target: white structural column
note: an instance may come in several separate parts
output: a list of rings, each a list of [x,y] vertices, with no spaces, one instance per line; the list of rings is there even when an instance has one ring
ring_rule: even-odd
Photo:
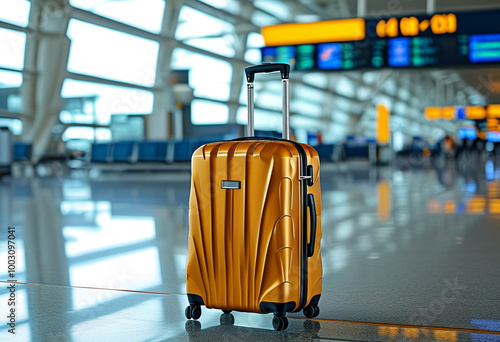
[[[24,139],[33,143],[33,158],[35,162],[39,160],[45,152],[52,136],[52,129],[57,120],[62,104],[60,93],[66,70],[70,41],[66,36],[66,32],[69,20],[69,6],[67,0],[52,1],[32,0],[29,29],[34,33],[28,36],[25,60],[25,68],[35,73],[26,78],[21,91],[24,99],[24,107],[23,111],[33,116],[25,122]]]
[[[434,14],[435,12],[435,4],[436,0],[427,0],[426,3],[426,10],[427,14]]]
[[[245,53],[247,49],[247,43],[249,32],[254,29],[248,25],[244,24],[250,20],[255,10],[255,9],[250,3],[240,2],[241,10],[241,14],[244,18],[246,22],[236,23],[235,26],[236,32],[234,33],[235,39],[234,50],[235,48],[235,59],[244,60]],[[229,104],[229,124],[235,124],[237,113],[239,106],[239,99],[244,77],[244,68],[242,63],[232,63],[232,74]],[[241,27],[248,27],[249,31],[241,32],[238,28]]]
[[[173,50],[176,47],[175,34],[180,9],[185,1],[183,0],[167,0],[165,6],[161,35],[163,38],[160,42],[159,53],[158,55],[154,96],[153,110],[152,114],[147,117],[147,139],[153,139],[164,140],[172,137],[169,132],[173,131],[169,125],[173,123],[176,130],[175,122],[182,122],[181,113],[175,106],[175,101],[171,84],[169,84],[170,80],[170,64]]]

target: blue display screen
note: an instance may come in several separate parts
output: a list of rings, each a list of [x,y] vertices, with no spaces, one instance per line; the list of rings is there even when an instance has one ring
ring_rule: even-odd
[[[487,140],[493,142],[500,142],[500,132],[495,132],[495,131],[493,132],[487,132]]]
[[[410,38],[394,38],[389,40],[388,49],[388,62],[389,66],[394,67],[406,67],[411,65],[411,42]]]
[[[325,44],[319,44],[317,53],[318,57],[317,62],[319,69],[340,69],[342,65],[342,47],[341,43],[327,43]]]
[[[461,139],[465,139],[465,138],[473,140],[477,138],[477,132],[475,128],[462,128],[458,130],[458,137]]]
[[[496,62],[500,62],[500,34],[481,34],[477,35],[471,35],[469,38],[469,60],[474,63]]]

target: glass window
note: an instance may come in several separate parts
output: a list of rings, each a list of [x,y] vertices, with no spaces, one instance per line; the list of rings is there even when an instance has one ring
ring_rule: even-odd
[[[227,105],[220,103],[210,101],[200,100],[194,100],[191,104],[191,122],[194,124],[227,124],[229,117],[229,109]]]
[[[208,4],[216,8],[221,9],[233,14],[239,14],[240,12],[240,5],[238,1],[239,0],[200,0],[200,1]]]
[[[235,53],[233,31],[234,33],[234,26],[228,22],[222,20],[196,10],[186,6],[182,6],[179,16],[179,22],[176,29],[175,38],[187,44],[218,54],[229,57],[234,57]]]
[[[290,111],[297,113],[298,113],[309,116],[318,117],[322,114],[322,106],[319,104],[310,101],[300,100],[292,100],[290,106]],[[312,121],[314,121],[310,119],[306,120]]]
[[[103,142],[107,142],[111,141],[111,131],[106,128],[81,127],[72,126],[74,127],[68,127],[64,132],[62,136],[63,141],[73,140],[77,139],[78,140],[94,140]]]
[[[289,6],[287,3],[278,1],[268,1],[258,0],[254,2],[256,7],[273,14],[280,18],[283,21],[287,22],[292,21],[292,14]],[[291,3],[291,5],[292,6],[295,4]]]
[[[146,86],[153,86],[155,82],[156,65],[159,46],[157,42],[113,30],[77,20],[71,19],[69,23],[67,34],[72,41],[69,54],[68,67],[69,71]]]
[[[260,48],[265,45],[263,37],[260,33],[251,32],[247,38],[247,49],[244,56],[244,60],[252,64],[257,64],[261,63],[262,55],[261,57],[261,52]]]
[[[254,12],[251,18],[251,22],[255,25],[261,27],[271,25],[280,24],[279,20],[271,16],[260,11],[254,11]]]
[[[11,0],[5,1],[0,1],[0,20],[8,23],[24,27],[28,26],[29,19],[30,3],[29,1],[21,0]]]
[[[1,48],[0,59],[0,66],[13,69],[22,70],[24,65],[24,57],[26,41],[26,33],[0,28],[0,44]]]
[[[260,130],[272,130],[280,132],[282,131],[282,117],[281,113],[264,110],[259,109],[255,109],[254,128]],[[237,114],[237,120],[236,120],[238,124],[246,125],[248,116],[247,107],[239,107]]]
[[[23,73],[10,71],[0,70],[0,89],[5,88],[17,88],[21,86],[22,84],[23,76],[22,78],[22,74]]]
[[[63,84],[61,95],[63,98],[90,98],[95,97],[95,103],[91,104],[95,107],[95,123],[108,124],[112,114],[151,114],[153,106],[153,93],[148,91],[138,89],[112,86],[103,84],[66,79]],[[77,114],[88,115],[89,105],[84,105],[80,108],[72,108],[74,116]]]
[[[160,33],[161,29],[165,4],[165,0],[136,0],[120,1],[98,0],[70,0],[71,5],[100,15],[148,31],[155,33]]]
[[[0,118],[0,127],[8,127],[12,133],[12,134],[17,135],[21,135],[23,128],[22,121],[18,119],[8,118]]]
[[[194,90],[194,95],[198,97],[202,97],[224,101],[229,100],[230,94],[230,87],[232,75],[232,65],[228,62],[224,61],[196,53],[180,48],[176,48],[172,54],[171,69],[189,69],[189,84]]]

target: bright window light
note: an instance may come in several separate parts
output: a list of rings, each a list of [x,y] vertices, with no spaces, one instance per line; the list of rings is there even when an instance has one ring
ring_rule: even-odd
[[[68,71],[84,74],[151,87],[155,82],[156,65],[159,46],[158,42],[149,40],[77,20],[71,19],[69,23],[67,34],[72,41],[68,61]]]
[[[73,126],[67,128],[64,132],[62,136],[63,141],[73,140],[77,139],[78,140],[94,140],[100,142],[106,142],[111,141],[111,131],[106,128],[99,128],[95,129],[92,127],[77,127]]]
[[[24,57],[26,41],[26,34],[21,32],[0,28],[0,44],[1,48],[0,59],[0,66],[13,69],[22,70],[24,65]]]
[[[181,8],[179,16],[179,23],[176,30],[175,38],[182,41],[187,44],[218,54],[228,57],[234,57],[235,53],[234,46],[234,37],[233,39],[234,26],[230,23],[201,12],[189,7],[185,6]]]
[[[99,258],[75,264],[70,258],[69,277],[71,286],[81,286],[114,289],[123,289],[128,290],[133,289],[139,291],[154,288],[162,283],[158,249],[155,245],[141,249],[119,254],[109,254],[104,253],[102,258]],[[101,304],[108,301],[113,298],[129,294],[122,291],[108,291],[111,293],[96,297],[89,296],[83,301],[73,297],[75,305],[79,305],[74,309],[80,309]]]
[[[282,117],[281,113],[258,109],[255,109],[254,116],[255,114],[254,123],[254,128],[258,130],[272,130],[280,132],[282,131]],[[237,112],[237,124],[247,125],[248,113],[246,107],[240,107]]]
[[[153,217],[127,217],[111,216],[109,212],[101,212],[96,214],[96,222],[99,228],[93,229],[86,229],[81,227],[67,226],[63,228],[63,235],[66,241],[65,248],[67,257],[75,257],[100,251],[105,251],[110,249],[134,244],[146,241],[153,241],[155,237],[155,222]],[[136,228],[141,226],[141,230]]]
[[[138,89],[113,86],[103,84],[66,79],[63,84],[61,95],[64,98],[68,98],[97,96],[95,105],[96,109],[96,123],[108,124],[112,114],[151,114],[153,105],[153,93],[151,92]]]
[[[0,70],[0,89],[5,88],[17,88],[21,86],[22,84],[23,78],[21,73],[19,72]],[[2,58],[0,54],[0,59]]]
[[[71,5],[100,15],[148,31],[155,33],[160,33],[161,29],[165,5],[165,0],[136,0],[120,1],[98,0],[70,0]]]
[[[224,101],[229,100],[230,94],[230,87],[232,75],[232,68],[231,63],[196,53],[180,48],[176,48],[172,54],[171,69],[189,69],[189,84],[194,90],[194,95],[198,97],[202,97]]]
[[[221,9],[233,14],[239,14],[240,12],[240,5],[238,0],[200,0],[200,1],[208,4],[216,8]]]
[[[0,127],[8,127],[12,133],[12,134],[17,135],[21,135],[23,128],[22,121],[18,119],[4,118],[0,118]]]
[[[228,122],[229,114],[229,109],[227,105],[215,102],[202,100],[194,100],[191,104],[191,120],[193,124],[225,124]]]
[[[27,27],[29,22],[30,1],[20,0],[5,0],[0,2],[0,20],[5,22],[23,27]]]

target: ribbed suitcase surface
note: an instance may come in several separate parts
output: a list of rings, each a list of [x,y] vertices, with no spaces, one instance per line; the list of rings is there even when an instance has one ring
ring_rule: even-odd
[[[190,218],[189,251],[187,269],[187,294],[200,296],[207,307],[231,310],[260,312],[273,311],[273,305],[277,303],[284,304],[287,312],[299,309],[310,302],[312,297],[321,293],[321,260],[319,251],[320,229],[316,232],[316,254],[309,258],[305,256],[304,247],[310,239],[307,228],[301,222],[305,213],[301,185],[299,181],[300,159],[297,149],[292,143],[272,141],[237,141],[208,144],[198,149],[192,157],[192,182],[190,204]],[[308,193],[318,192],[316,208],[321,207],[319,192],[319,160],[313,149],[305,147],[309,162],[316,171],[317,182],[309,188]],[[321,212],[317,209],[317,218],[319,222]]]

